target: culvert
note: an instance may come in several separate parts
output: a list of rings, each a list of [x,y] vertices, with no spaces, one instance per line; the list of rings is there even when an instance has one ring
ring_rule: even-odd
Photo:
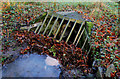
[[[88,41],[89,39],[89,37],[87,33],[87,28],[85,27],[86,21],[87,20],[78,20],[73,18],[65,17],[68,15],[63,16],[65,15],[61,15],[57,13],[52,12],[48,12],[48,13],[45,18],[43,22],[34,30],[34,33],[42,35],[47,35],[45,36],[54,37],[52,38],[57,39],[57,41],[61,42],[63,39],[66,43],[70,44],[70,43],[74,45],[76,46],[74,47],[82,46],[80,47],[82,50],[86,50],[86,48],[89,55],[90,49],[92,47],[88,46],[90,47],[85,47],[86,44],[90,45]],[[58,26],[55,32],[55,34],[52,34],[53,31],[54,33],[54,28],[58,19],[59,20],[61,21],[58,23]],[[49,19],[49,20],[46,27],[44,29],[44,25],[47,19],[48,15],[50,15],[48,16],[52,15]],[[49,25],[50,25],[53,18],[55,19],[52,26],[51,26],[49,30],[48,31]],[[75,33],[75,37],[74,37],[72,41],[69,40],[73,38],[71,38],[73,34],[72,34],[73,32],[74,31]],[[67,32],[69,27],[70,29],[68,34],[70,35],[64,35],[66,34],[66,30]],[[60,34],[61,28],[63,25],[65,25],[65,27],[63,27],[62,31]],[[77,29],[78,28],[77,30],[73,31],[75,30],[73,29],[75,29],[76,25],[78,25]],[[28,31],[30,31],[33,29],[29,28],[28,27]],[[64,22],[64,20],[67,24],[63,24]],[[57,38],[57,36],[59,33],[59,38]],[[71,25],[73,26],[69,26],[69,24]],[[88,56],[87,54],[86,57]],[[54,18],[55,17],[57,18]]]

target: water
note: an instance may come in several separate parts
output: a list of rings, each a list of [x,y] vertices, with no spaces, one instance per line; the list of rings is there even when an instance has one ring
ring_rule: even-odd
[[[60,65],[59,65],[58,61],[48,56],[35,54],[31,54],[29,55],[24,55],[18,58],[18,59],[11,63],[6,65],[6,67],[3,67],[2,73],[2,77],[59,77],[60,72],[61,72],[59,68]],[[50,63],[53,61],[54,64]],[[50,62],[48,61],[49,59],[50,61]]]

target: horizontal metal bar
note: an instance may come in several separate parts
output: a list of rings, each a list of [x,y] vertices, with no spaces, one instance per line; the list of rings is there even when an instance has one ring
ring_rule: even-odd
[[[53,15],[52,15],[44,31],[43,34],[44,35],[47,30],[47,28],[49,27],[49,23],[50,25],[52,18],[53,20]]]
[[[46,21],[49,14],[48,12],[47,14],[39,30],[38,33],[39,34],[41,30],[42,29],[45,22]],[[38,28],[39,28],[39,27],[38,26]],[[37,29],[36,30],[37,32]]]
[[[38,33],[38,35],[43,26],[48,16],[48,12],[43,22],[41,28],[40,26],[37,27],[35,31],[35,34],[39,28],[40,27],[40,29]]]
[[[59,17],[60,16],[58,16],[55,21],[48,35],[49,37],[55,25],[56,24]]]
[[[69,20],[69,17],[65,17],[65,16],[60,14],[56,12],[57,13],[50,11],[49,12],[50,14],[48,15],[53,15],[53,13],[56,18],[59,14],[59,18],[62,19],[64,16],[65,18],[63,19],[68,20]],[[84,20],[80,18],[80,20],[77,20],[77,23],[81,24]],[[71,18],[71,22],[75,22],[76,20],[77,19]]]
[[[79,37],[75,46],[78,46],[76,45],[80,42],[79,41],[85,30],[85,27],[84,27]]]
[[[83,25],[84,25],[85,21],[84,20],[80,27],[78,32],[73,43],[74,45],[76,41],[79,34],[81,30]]]
[[[66,30],[69,24],[71,19],[70,18],[66,26],[65,27],[65,28],[59,40],[60,41],[61,41]]]
[[[29,26],[28,30],[29,32],[31,28]],[[31,26],[31,25],[30,24],[30,26]]]
[[[29,30],[35,27],[39,27],[42,23],[42,22],[38,23],[35,24],[29,26],[31,27],[28,27],[28,31],[31,31]]]
[[[77,20],[76,20],[73,26],[67,39],[66,42],[67,43],[73,31],[76,24]]]
[[[54,36],[55,39],[61,27],[64,20],[64,16],[59,26],[57,31]]]

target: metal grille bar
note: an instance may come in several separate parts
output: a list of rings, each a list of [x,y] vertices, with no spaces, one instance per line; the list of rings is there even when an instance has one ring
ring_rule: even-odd
[[[31,28],[29,28],[28,30],[29,32]],[[31,25],[30,24],[30,26],[31,26]]]
[[[74,45],[76,41],[79,34],[81,30],[83,25],[84,25],[85,21],[84,20],[80,27],[78,32],[73,43]]]
[[[49,37],[55,25],[56,24],[59,17],[60,16],[58,16],[55,21],[48,35]]]
[[[60,27],[61,27],[64,20],[64,16],[61,22],[55,35],[54,37],[55,39],[60,29]]]
[[[54,38],[56,38],[60,30],[62,25],[63,25],[64,20],[66,20],[67,18],[68,21],[65,27],[64,28],[64,29],[60,37],[59,41],[61,41],[67,29],[70,22],[74,22],[74,25],[70,28],[72,28],[70,31],[69,35],[67,36],[66,43],[68,42],[71,36],[76,25],[76,23],[79,23],[79,20],[72,20],[72,18],[70,18],[63,16],[62,15],[53,13],[53,14],[49,12],[48,12],[42,24],[43,25],[37,25],[39,26],[35,29],[35,33],[39,34],[41,31],[43,27],[43,26],[45,23],[49,15],[51,16],[49,21],[47,25],[48,26],[46,26],[44,31],[42,31],[44,36],[46,32],[49,26],[50,25],[53,18],[53,17],[57,17],[55,20],[53,25],[52,26],[51,28],[50,26],[50,32],[47,32],[48,34],[46,35],[50,36],[59,18],[63,19],[62,20],[60,24],[57,28],[59,29],[55,30],[56,34],[55,32]],[[86,35],[88,36],[85,38],[85,39],[81,49],[83,50],[83,48],[84,48],[86,43],[89,38],[89,37],[86,30],[85,27],[82,26],[85,24],[85,21],[81,22],[83,21],[80,21],[81,26],[80,26],[78,31],[74,39],[73,44],[75,44],[75,46],[77,46],[84,32],[85,31],[86,31],[85,34]],[[88,55],[91,49],[91,45],[88,51]],[[29,27],[28,32],[30,29]],[[82,33],[81,31],[82,29]]]
[[[88,50],[87,57],[90,52],[92,46],[90,44],[89,52]]]
[[[39,29],[38,34],[39,34],[45,22],[46,21],[49,14],[48,12],[47,14],[40,28],[40,30],[38,25],[37,29],[36,27],[35,33],[36,33],[38,29]]]
[[[79,37],[77,42],[75,46],[77,46],[77,44],[78,44],[80,39],[83,34],[84,30],[85,32],[85,26],[82,31],[80,36]]]
[[[52,18],[53,20],[53,15],[52,15],[44,31],[43,34],[44,35],[47,30],[48,27],[51,22]]]
[[[81,49],[83,50],[84,47],[88,38],[87,36],[86,38],[83,45]]]
[[[66,30],[70,22],[70,18],[69,20],[61,36],[59,40],[60,41],[61,41]]]
[[[76,20],[73,26],[67,39],[66,42],[67,43],[73,31],[76,24],[77,20]]]

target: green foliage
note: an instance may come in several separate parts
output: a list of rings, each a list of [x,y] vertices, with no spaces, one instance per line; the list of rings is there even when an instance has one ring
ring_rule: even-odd
[[[51,52],[55,52],[55,46],[54,45],[50,48],[52,49],[47,49]]]
[[[92,28],[94,24],[91,22],[87,22],[87,27],[88,25],[87,29],[88,27],[88,32],[91,33],[91,28]]]

